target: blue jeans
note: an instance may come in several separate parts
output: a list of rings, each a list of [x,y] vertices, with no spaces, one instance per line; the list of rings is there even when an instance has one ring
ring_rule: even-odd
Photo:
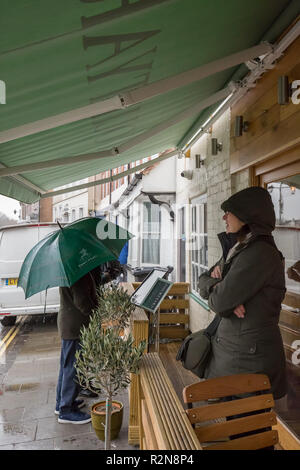
[[[75,352],[80,349],[79,340],[64,340],[63,338],[61,346],[60,368],[56,392],[56,409],[59,409],[60,413],[68,412],[72,410],[74,401],[79,393],[80,389],[77,379],[75,365]]]

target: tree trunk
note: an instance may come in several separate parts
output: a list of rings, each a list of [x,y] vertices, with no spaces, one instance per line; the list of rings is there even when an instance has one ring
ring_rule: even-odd
[[[111,396],[110,396],[106,398],[106,410],[105,429],[105,450],[110,450],[111,438],[111,422],[112,404],[112,400]]]

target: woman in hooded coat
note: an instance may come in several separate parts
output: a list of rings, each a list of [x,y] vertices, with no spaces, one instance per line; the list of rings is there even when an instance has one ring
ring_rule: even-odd
[[[234,194],[220,206],[225,213],[223,217],[226,223],[226,233],[218,234],[223,250],[223,256],[210,270],[202,274],[199,279],[200,295],[208,300],[209,307],[220,316],[220,322],[212,341],[212,352],[210,361],[205,372],[205,378],[247,373],[263,373],[269,376],[274,398],[278,399],[286,395],[286,381],[285,358],[282,340],[278,324],[282,301],[285,295],[285,282],[283,257],[277,248],[271,233],[275,227],[275,216],[274,207],[268,191],[260,187],[251,187]]]

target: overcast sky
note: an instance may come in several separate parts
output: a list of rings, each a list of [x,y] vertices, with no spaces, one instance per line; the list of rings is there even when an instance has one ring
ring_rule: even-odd
[[[17,200],[0,195],[0,212],[4,213],[4,214],[13,219],[18,219],[20,207],[20,203]],[[14,214],[14,210],[18,211],[16,212],[18,213]]]

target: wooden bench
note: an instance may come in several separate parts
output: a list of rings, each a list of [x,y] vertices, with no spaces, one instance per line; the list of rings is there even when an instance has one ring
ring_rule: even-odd
[[[200,450],[201,446],[189,421],[184,409],[181,404],[172,385],[161,361],[157,353],[149,353],[143,356],[139,378],[139,415],[140,437],[140,449],[145,450]]]
[[[187,294],[189,293],[189,283],[178,282],[173,284],[173,285],[160,306],[160,338],[179,339],[185,338],[189,333],[189,299]],[[132,285],[135,290],[141,283],[135,281]],[[150,317],[150,322],[152,322],[152,314]]]
[[[271,427],[277,423],[275,413],[270,409],[274,407],[274,398],[270,391],[270,383],[268,377],[262,374],[240,374],[236,375],[210,379],[185,387],[183,391],[184,402],[191,406],[192,403],[206,401],[204,405],[196,407],[190,407],[186,412],[191,423],[195,428],[195,432],[204,450],[256,450],[276,445],[278,441],[278,432]],[[233,396],[234,399],[227,401],[221,400]],[[217,398],[217,402],[207,402]]]

